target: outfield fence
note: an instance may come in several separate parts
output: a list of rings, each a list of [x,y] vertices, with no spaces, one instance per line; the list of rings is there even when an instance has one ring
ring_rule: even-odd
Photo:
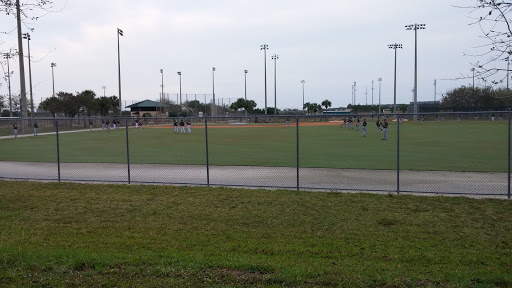
[[[510,170],[511,114],[508,110],[491,112],[431,113],[415,116],[408,114],[285,115],[173,118],[94,117],[84,118],[33,118],[24,123],[18,118],[0,119],[0,179],[79,182],[99,182],[239,187],[281,189],[400,193],[411,193],[511,198]],[[178,123],[178,133],[174,133],[174,123],[184,120],[184,134]],[[387,131],[377,125],[377,120],[384,122],[385,118],[388,126]],[[363,121],[367,122],[367,134],[363,135]],[[14,137],[14,123],[18,128],[18,138]],[[38,135],[34,136],[34,126],[38,125]],[[191,122],[190,134],[186,122]],[[22,134],[22,126],[29,127]],[[386,131],[388,140],[382,140]],[[119,123],[115,129],[112,122]]]

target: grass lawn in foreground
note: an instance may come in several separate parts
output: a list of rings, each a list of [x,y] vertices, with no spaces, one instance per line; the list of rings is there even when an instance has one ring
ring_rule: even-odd
[[[0,181],[0,287],[133,287],[137,286],[166,287],[376,287],[512,287],[512,202],[500,200],[483,200],[460,198],[428,197],[251,190],[219,188],[214,189],[190,187],[67,184]]]
[[[453,121],[447,122],[403,123],[400,128],[400,169],[417,170],[462,171],[484,171],[505,172],[507,168],[507,122],[469,121],[459,123]],[[299,127],[300,167],[375,169],[396,169],[397,142],[396,123],[390,124],[388,141],[381,141],[382,134],[376,135],[375,123],[369,122],[368,137],[362,137],[360,131],[353,131],[337,126],[317,126]],[[208,130],[210,165],[220,165],[279,166],[292,167],[296,165],[296,127],[271,126],[262,128],[212,128]],[[205,129],[195,126],[192,134],[175,134],[170,128],[161,128],[129,129],[131,163],[146,163],[206,165]],[[125,129],[119,130],[101,131],[60,134],[60,142],[61,162],[105,162],[122,163],[126,162],[126,138]],[[14,139],[7,139],[0,141],[0,161],[34,161],[55,162],[57,158],[56,153],[56,135],[43,136]]]

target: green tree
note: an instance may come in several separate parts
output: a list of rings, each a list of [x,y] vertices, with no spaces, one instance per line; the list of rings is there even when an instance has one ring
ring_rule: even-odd
[[[331,101],[327,100],[325,100],[320,104],[325,107],[326,110],[328,110],[328,108],[332,106],[332,105]]]
[[[76,99],[79,106],[79,112],[85,115],[90,116],[97,111],[97,107],[96,106],[97,102],[95,101],[96,95],[92,90],[85,90],[79,93],[77,91]]]
[[[61,111],[61,106],[62,106],[59,99],[57,97],[53,96],[48,98],[47,98],[43,101],[40,103],[39,107],[46,111],[50,112],[53,116],[55,119],[56,113],[57,113]]]

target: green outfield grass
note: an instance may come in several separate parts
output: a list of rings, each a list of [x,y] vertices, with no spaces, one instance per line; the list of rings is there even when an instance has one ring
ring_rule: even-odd
[[[416,170],[463,171],[484,171],[507,172],[507,122],[475,121],[466,121],[462,123],[448,122],[403,123],[400,128],[400,169]],[[388,141],[380,141],[382,134],[377,137],[375,123],[369,122],[368,137],[361,137],[361,132],[352,131],[336,126],[314,126],[300,127],[299,138],[300,155],[299,159],[301,167],[348,168],[365,169],[396,169],[397,143],[397,127],[395,122],[390,124]],[[213,128],[208,130],[210,165],[289,166],[296,166],[296,127],[270,126],[262,128]],[[192,134],[176,134],[169,128],[161,128],[129,129],[131,163],[150,163],[206,165],[205,129],[194,126]],[[62,162],[110,162],[119,163],[126,162],[126,138],[125,129],[119,130],[101,131],[60,134],[60,157]],[[0,140],[0,161],[36,161],[53,162],[57,160],[55,135]]]
[[[512,202],[502,200],[329,193],[161,186],[98,185],[18,182],[0,181],[0,287],[512,287]]]

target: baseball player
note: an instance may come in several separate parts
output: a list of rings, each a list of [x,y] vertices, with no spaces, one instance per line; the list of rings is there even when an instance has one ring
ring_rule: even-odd
[[[376,122],[377,130],[377,135],[379,135],[379,133],[382,129],[381,127],[382,123],[380,122],[380,118],[378,118]]]
[[[461,122],[461,116],[459,113],[457,116],[457,122]]]
[[[357,118],[356,129],[358,131],[360,131],[360,126],[361,122],[360,124],[360,118]]]
[[[181,129],[180,133],[185,133],[185,129],[184,127],[185,123],[184,122],[182,118],[179,124],[180,126],[180,131]]]
[[[286,120],[286,127],[289,127],[290,121],[290,117],[287,117]]]
[[[136,118],[135,123],[136,128],[139,128],[139,120],[137,119]]]
[[[382,140],[388,140],[387,132],[388,124],[387,119],[384,119],[384,121],[382,125],[383,132],[383,136]]]
[[[18,132],[17,124],[15,123],[12,124],[13,128],[15,139],[17,138]]]
[[[191,123],[189,119],[186,124],[187,124],[188,132],[189,133],[191,133]]]
[[[37,136],[38,134],[38,126],[37,122],[34,122],[34,129],[33,133],[34,131],[34,136]]]
[[[180,132],[178,130],[178,123],[176,119],[175,119],[173,123],[174,125],[174,132],[176,133]]]
[[[366,137],[367,131],[367,122],[365,118],[363,121],[363,125],[362,123],[363,126],[362,130],[363,132],[362,136],[365,137]]]
[[[91,120],[89,120],[89,124],[90,132],[92,132],[93,126],[93,121]]]

